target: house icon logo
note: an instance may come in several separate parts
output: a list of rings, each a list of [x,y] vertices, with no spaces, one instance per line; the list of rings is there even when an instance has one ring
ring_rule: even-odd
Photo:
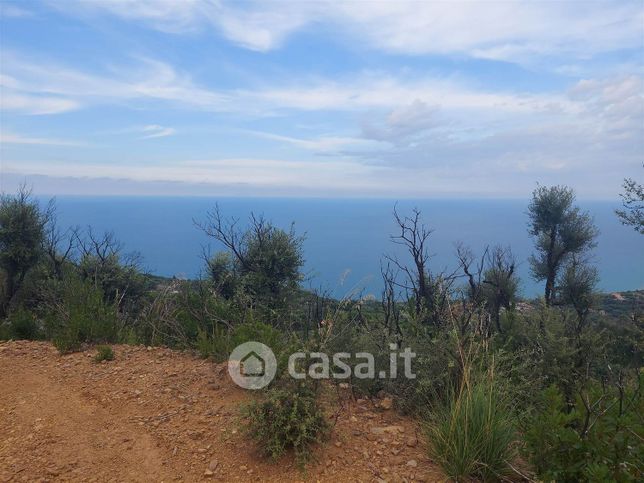
[[[255,341],[251,341],[238,345],[231,353],[228,362],[228,371],[231,378],[236,384],[245,389],[260,389],[266,386],[272,381],[275,376],[277,368],[277,364],[275,356],[271,349],[264,344]]]
[[[243,358],[240,362],[240,372],[243,376],[248,377],[262,377],[265,373],[265,361],[256,353],[252,351]]]

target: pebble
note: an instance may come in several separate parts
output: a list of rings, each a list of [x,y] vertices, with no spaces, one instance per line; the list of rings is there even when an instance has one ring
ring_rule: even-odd
[[[410,447],[414,447],[417,445],[418,441],[416,437],[409,437],[406,442],[407,446]]]

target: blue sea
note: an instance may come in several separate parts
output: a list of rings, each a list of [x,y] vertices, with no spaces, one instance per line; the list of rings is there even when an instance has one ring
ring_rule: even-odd
[[[125,197],[84,197],[58,196],[57,201],[59,225],[64,226],[91,226],[96,230],[112,230],[128,251],[139,251],[143,256],[145,269],[153,273],[166,276],[198,277],[203,266],[201,256],[203,246],[213,252],[222,248],[195,227],[193,220],[204,220],[208,210],[218,203],[223,214],[246,221],[250,213],[262,214],[277,225],[288,229],[292,221],[298,233],[307,234],[304,246],[306,280],[303,286],[326,289],[338,297],[359,293],[379,295],[381,291],[380,262],[383,254],[396,254],[403,260],[405,253],[389,239],[397,230],[392,216],[395,200],[305,199]],[[435,230],[430,238],[431,266],[434,271],[455,268],[455,242],[462,242],[478,254],[487,245],[499,244],[511,247],[518,261],[524,296],[531,297],[541,293],[541,286],[530,279],[528,258],[532,250],[532,242],[527,232],[527,200],[405,200],[398,202],[397,209],[402,214],[409,213],[415,206],[421,210],[425,224]],[[619,223],[614,213],[619,202],[579,202],[582,208],[590,211],[601,233],[593,256],[601,277],[600,289],[604,291],[644,289],[644,237]]]

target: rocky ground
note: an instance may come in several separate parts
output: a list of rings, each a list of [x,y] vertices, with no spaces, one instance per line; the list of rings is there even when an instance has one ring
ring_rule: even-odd
[[[328,443],[316,450],[317,460],[301,472],[288,456],[277,462],[271,462],[259,457],[256,449],[239,430],[238,407],[251,395],[230,382],[225,367],[168,349],[136,346],[114,346],[116,360],[98,364],[93,361],[94,350],[61,356],[51,344],[44,342],[12,341],[0,343],[0,481],[275,481],[340,481],[442,481],[441,473],[430,462],[416,423],[397,414],[380,401],[353,400],[348,393],[332,398],[328,414],[339,413]]]

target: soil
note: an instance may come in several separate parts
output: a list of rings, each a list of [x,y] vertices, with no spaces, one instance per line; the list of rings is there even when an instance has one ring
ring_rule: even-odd
[[[288,454],[277,462],[264,459],[240,429],[239,407],[252,396],[252,391],[241,390],[230,381],[225,365],[199,359],[190,354],[163,348],[114,345],[115,361],[94,363],[95,349],[63,356],[48,342],[10,341],[0,343],[0,481],[260,481],[279,482],[302,481],[322,482],[445,481],[439,470],[429,462],[420,429],[415,421],[401,416],[380,401],[353,399],[348,389],[342,389],[330,399],[328,411],[333,427],[328,442],[316,448],[316,459],[301,472]]]

